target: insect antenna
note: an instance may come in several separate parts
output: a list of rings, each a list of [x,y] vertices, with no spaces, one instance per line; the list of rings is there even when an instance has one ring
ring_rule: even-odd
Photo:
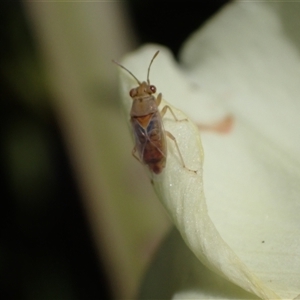
[[[156,57],[159,53],[159,49],[154,55],[149,65],[147,75],[147,82],[149,86],[150,84],[149,76],[150,72],[150,69],[153,62]]]
[[[141,83],[137,78],[135,75],[122,65],[116,61],[114,60],[111,61],[114,63],[125,70],[136,80],[139,85],[141,85]]]

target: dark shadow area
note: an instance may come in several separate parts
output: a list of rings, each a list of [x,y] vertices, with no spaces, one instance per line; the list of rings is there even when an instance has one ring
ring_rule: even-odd
[[[228,0],[198,1],[159,1],[147,0],[143,1],[137,0],[128,1],[128,9],[134,29],[140,43],[156,43],[164,45],[171,49],[176,57],[183,42],[208,19],[220,9],[225,4],[229,2]]]
[[[22,7],[20,2],[0,2],[0,53],[1,57],[0,76],[0,87],[1,107],[0,112],[1,172],[0,245],[0,293],[2,299],[44,299],[111,299],[105,272],[100,262],[91,236],[79,193],[61,133],[51,108],[50,101],[45,85],[44,76]]]

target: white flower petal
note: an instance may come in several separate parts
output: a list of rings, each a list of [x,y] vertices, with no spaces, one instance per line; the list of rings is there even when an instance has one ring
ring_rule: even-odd
[[[173,143],[169,140],[168,147],[168,154],[167,165],[164,172],[160,175],[154,178],[154,184],[157,194],[173,220],[188,245],[200,260],[210,268],[216,272],[228,278],[248,291],[255,293],[261,297],[274,298],[278,296],[264,286],[246,267],[224,241],[217,231],[208,214],[204,197],[203,190],[202,168],[203,158],[202,148],[198,130],[192,122],[177,122],[169,115],[165,115],[164,122],[165,129],[171,132],[177,139],[179,147],[187,167],[193,170],[198,170],[197,175],[183,168]],[[153,54],[158,48],[152,46],[143,49],[139,52],[124,60],[122,64],[135,74],[139,78],[143,78],[141,75],[141,65],[146,71],[147,67],[146,63],[153,56],[148,53]],[[128,94],[129,89],[137,85],[135,82],[126,72],[122,70],[122,97],[128,116],[132,101]],[[170,65],[168,67],[160,65],[163,69],[168,69],[169,79],[174,85],[174,87],[181,86],[184,78],[178,79],[176,69]],[[178,110],[172,107],[178,119],[183,119],[187,117]],[[162,49],[161,57],[163,58],[170,54]],[[152,83],[156,83],[155,71],[153,75],[151,72]],[[161,108],[166,104],[164,100],[161,105]]]
[[[205,155],[204,172],[202,177],[202,148],[197,130],[191,122],[175,122],[169,114],[164,120],[165,128],[176,137],[182,154],[188,168],[198,170],[197,176],[183,168],[173,143],[168,142],[169,154],[166,169],[154,182],[157,193],[188,246],[205,265],[246,290],[266,299],[277,298],[296,298],[300,293],[300,207],[299,203],[300,187],[300,173],[299,160],[300,140],[299,135],[300,121],[298,117],[299,105],[299,60],[296,50],[284,37],[275,10],[261,3],[231,4],[209,24],[189,41],[183,53],[183,60],[188,69],[180,70],[166,49],[156,46],[145,47],[121,62],[141,80],[145,80],[148,64],[155,51],[161,48],[161,53],[156,59],[151,70],[150,79],[167,100],[186,111],[195,120],[202,123],[211,123],[221,119],[229,113],[235,117],[234,128],[231,133],[223,136],[207,132],[202,133]],[[128,115],[132,103],[127,91],[136,84],[129,75],[123,72],[122,98]],[[174,110],[179,119],[185,118],[181,111]]]
[[[236,119],[235,130],[227,137],[222,138],[218,136],[203,133],[202,137],[206,156],[204,172],[204,188],[210,215],[220,234],[251,271],[267,286],[283,298],[293,298],[300,294],[300,207],[299,203],[300,193],[300,151],[300,106],[299,95],[300,61],[298,49],[286,38],[278,13],[268,5],[261,3],[244,4],[240,3],[228,7],[197,35],[188,42],[183,54],[184,63],[190,66],[194,77],[205,83],[205,90],[212,90],[217,94],[227,96],[223,103]],[[214,53],[214,57],[208,53],[207,49]]]
[[[247,292],[211,271],[200,262],[185,244],[177,230],[173,229],[168,235],[162,244],[144,279],[143,283],[141,287],[138,299],[217,299],[257,299],[254,295]]]

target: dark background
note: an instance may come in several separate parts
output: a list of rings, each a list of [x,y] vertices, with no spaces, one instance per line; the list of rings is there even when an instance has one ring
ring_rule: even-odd
[[[21,3],[16,2],[0,1],[0,85],[1,107],[0,113],[1,163],[1,179],[0,238],[0,294],[2,299],[111,299],[111,294],[106,277],[96,254],[95,246],[91,237],[75,179],[56,119],[50,105],[43,72],[38,59],[37,47],[29,29]],[[150,42],[162,44],[168,47],[177,55],[179,49],[184,40],[227,1],[167,2],[133,0],[125,2],[134,32],[140,44]]]

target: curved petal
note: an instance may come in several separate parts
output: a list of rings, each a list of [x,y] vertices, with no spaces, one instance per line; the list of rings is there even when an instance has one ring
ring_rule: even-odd
[[[223,138],[219,136],[203,133],[202,138],[206,156],[204,178],[204,188],[210,216],[221,235],[239,257],[262,282],[283,298],[296,298],[300,293],[300,207],[299,203],[300,193],[300,166],[299,161],[300,141],[299,94],[300,62],[298,46],[288,39],[280,14],[283,10],[275,10],[276,6],[264,3],[235,4],[230,5],[204,28],[187,42],[182,57],[184,65],[188,66],[193,78],[202,82],[206,92],[211,91],[222,100],[221,106],[226,106],[228,110],[236,119],[235,128],[231,134]],[[298,26],[293,29],[299,31],[300,25],[298,20]]]
[[[151,80],[168,100],[184,110],[196,121],[203,123],[212,123],[228,114],[233,115],[235,120],[233,130],[225,136],[209,132],[202,133],[205,156],[204,170],[202,147],[197,128],[190,122],[175,122],[169,114],[164,121],[165,128],[175,136],[187,167],[198,170],[197,176],[183,168],[173,143],[168,143],[169,152],[166,170],[154,180],[154,188],[188,246],[201,261],[212,270],[248,291],[264,299],[279,298],[296,298],[300,293],[300,217],[299,197],[300,193],[299,140],[298,95],[299,59],[294,48],[284,37],[275,10],[261,3],[230,5],[202,30],[193,35],[183,52],[184,70],[180,70],[167,50],[154,45],[145,47],[128,57],[122,63],[140,79],[145,79],[149,61],[157,49],[162,49],[153,66],[151,72]],[[128,93],[129,89],[136,84],[128,74],[122,73],[122,97],[128,115],[131,103]],[[186,116],[174,108],[175,113],[180,120]],[[287,60],[277,54],[284,53]],[[286,68],[284,76],[279,72]],[[272,56],[275,47],[277,55]]]
[[[166,115],[164,122],[165,129],[173,134],[176,138],[182,155],[185,161],[187,167],[193,170],[197,170],[197,176],[183,167],[180,161],[174,145],[171,141],[168,144],[168,155],[166,168],[162,174],[154,178],[154,187],[159,197],[187,244],[201,261],[211,269],[227,278],[247,290],[265,298],[278,298],[278,296],[262,284],[247,268],[231,249],[219,234],[210,218],[208,214],[203,191],[203,178],[202,174],[203,152],[198,129],[191,121],[185,122],[176,122],[170,115]],[[158,46],[143,49],[123,61],[122,64],[134,73],[139,78],[143,78],[142,75],[141,65],[145,70],[145,61],[149,61]],[[161,47],[160,59],[157,64],[161,70],[168,71],[169,79],[180,92],[180,88],[184,79],[179,77],[176,68],[171,62],[170,53]],[[129,96],[128,92],[132,87],[137,86],[133,78],[122,70],[122,99],[125,105],[128,116],[132,101]],[[172,107],[178,119],[185,119],[186,117],[182,112]],[[153,66],[153,71],[151,77],[153,82],[160,82],[156,77],[156,70]],[[167,104],[163,99],[161,107]],[[162,75],[162,71],[157,73]]]
[[[195,256],[183,241],[178,231],[174,228],[167,236],[163,242],[144,279],[140,291],[138,299],[257,299],[254,295],[247,292],[211,271],[202,264]]]

